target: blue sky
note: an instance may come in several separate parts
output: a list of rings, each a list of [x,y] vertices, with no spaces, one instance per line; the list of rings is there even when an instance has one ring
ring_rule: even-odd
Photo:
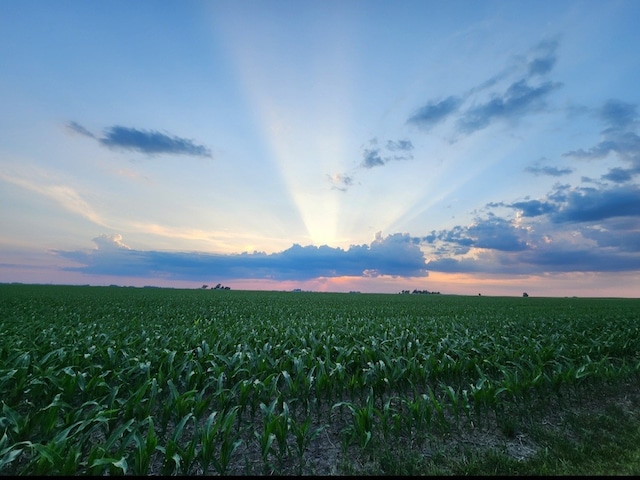
[[[42,1],[0,1],[0,282],[196,287],[221,283],[235,289],[303,289],[329,291],[397,292],[416,289],[461,294],[566,296],[638,296],[640,281],[640,60],[640,3],[636,1],[283,1]]]

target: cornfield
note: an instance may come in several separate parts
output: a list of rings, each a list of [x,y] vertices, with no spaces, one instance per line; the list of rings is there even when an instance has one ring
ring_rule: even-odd
[[[488,428],[513,413],[543,408],[547,401],[571,402],[587,389],[637,379],[640,372],[640,299],[470,297],[443,295],[405,295],[226,291],[107,287],[0,285],[0,473],[4,475],[157,475],[300,474],[323,473],[319,450],[332,445],[336,456],[365,451],[381,444],[419,448],[446,432]]]

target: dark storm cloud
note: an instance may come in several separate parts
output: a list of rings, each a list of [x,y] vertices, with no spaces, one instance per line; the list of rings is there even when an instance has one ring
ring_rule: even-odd
[[[163,154],[184,155],[206,157],[212,157],[211,151],[203,145],[196,144],[192,140],[151,130],[142,130],[116,125],[106,129],[102,138],[99,138],[82,126],[75,122],[69,122],[68,127],[74,131],[95,139],[103,146],[114,149],[137,151],[148,155]]]
[[[385,275],[407,277],[426,276],[424,255],[418,246],[413,243],[408,235],[394,234],[384,238],[380,235],[369,245],[355,245],[346,250],[324,246],[302,246],[295,244],[285,251],[269,254],[259,252],[228,255],[197,253],[145,251],[131,249],[120,243],[119,237],[103,235],[93,239],[98,248],[90,251],[54,251],[58,254],[81,264],[68,270],[92,274],[157,278],[181,280],[206,281],[213,278],[240,279],[306,280],[320,277],[361,276],[367,277]]]

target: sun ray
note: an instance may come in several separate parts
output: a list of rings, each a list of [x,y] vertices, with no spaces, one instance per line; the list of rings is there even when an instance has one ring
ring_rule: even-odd
[[[332,189],[326,175],[345,169],[345,164],[351,160],[347,140],[351,115],[349,98],[352,92],[351,57],[345,36],[348,29],[338,21],[331,32],[315,30],[311,24],[300,42],[313,51],[299,51],[300,62],[283,62],[279,52],[280,42],[287,40],[259,26],[247,32],[247,23],[236,20],[218,27],[226,39],[238,78],[270,155],[270,160],[277,169],[276,174],[280,176],[306,230],[306,238],[293,239],[303,243],[335,245],[338,238],[338,221],[343,200]]]

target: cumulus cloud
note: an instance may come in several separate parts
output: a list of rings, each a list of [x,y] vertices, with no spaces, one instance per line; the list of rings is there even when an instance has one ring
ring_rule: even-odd
[[[524,201],[516,202],[510,204],[509,206],[520,211],[521,214],[525,217],[534,217],[551,213],[557,211],[558,206],[554,204],[547,201],[533,200],[528,200]]]
[[[69,270],[92,274],[165,278],[179,280],[205,281],[210,278],[243,279],[304,280],[321,277],[362,276],[378,276],[423,277],[427,276],[423,251],[405,234],[396,234],[383,237],[379,233],[370,245],[353,245],[346,250],[327,246],[303,246],[296,244],[283,251],[270,254],[258,252],[227,255],[203,253],[144,251],[132,249],[126,246],[119,235],[101,235],[93,240],[97,248],[87,251],[54,251],[59,255],[77,262],[82,266],[67,268]]]
[[[470,248],[477,248],[504,251],[520,251],[528,248],[525,240],[526,231],[507,220],[491,214],[488,218],[477,218],[474,223],[468,226],[456,226],[450,229],[438,232],[424,238],[428,243],[433,243],[437,240],[448,244],[452,244],[457,247],[452,251],[456,254],[463,254],[468,252]]]
[[[567,194],[564,203],[550,216],[555,223],[570,222],[584,222],[597,221],[610,218],[629,216],[640,217],[640,188],[636,184],[626,186],[615,186],[607,189],[585,188],[575,189]]]
[[[489,212],[485,218],[476,218],[470,225],[459,225],[414,238],[414,242],[422,247],[428,260],[426,267],[430,271],[516,275],[540,275],[563,272],[618,272],[637,271],[640,267],[640,186],[633,182],[640,171],[640,118],[636,104],[610,99],[595,109],[583,108],[575,114],[593,116],[603,123],[600,141],[586,148],[578,148],[564,153],[563,157],[576,161],[596,160],[600,159],[619,160],[623,164],[611,167],[598,179],[582,177],[583,185],[556,184],[544,197],[507,202],[491,202],[485,206]],[[423,109],[426,128],[451,117],[458,133],[469,134],[487,127],[497,121],[517,119],[524,115],[545,111],[551,94],[562,85],[544,77],[552,71],[557,61],[557,39],[538,44],[520,65],[521,77],[511,81],[500,91],[497,86],[510,75],[498,75],[463,95],[448,97],[462,100],[451,104],[451,109],[441,100],[430,102]],[[524,170],[535,176],[563,177],[576,172],[574,166],[542,165],[538,161]],[[512,209],[513,215],[496,216],[493,211]],[[476,94],[490,88],[488,98],[481,98]],[[407,122],[419,125],[417,113]]]
[[[119,234],[102,234],[92,240],[100,250],[106,251],[131,250],[128,246],[122,242],[122,236]]]
[[[475,220],[474,224],[438,231],[419,239],[420,243],[430,249],[427,270],[463,273],[514,274],[540,274],[558,272],[599,272],[632,271],[640,269],[640,187],[636,185],[614,185],[577,188],[559,184],[542,199],[530,199],[509,203],[502,202],[489,204],[493,207],[509,207],[518,211],[515,219],[502,218],[490,213],[487,218]]]
[[[137,151],[149,155],[161,154],[184,155],[206,157],[212,157],[211,151],[203,145],[197,144],[192,140],[152,130],[142,130],[117,125],[105,129],[103,137],[98,137],[76,122],[69,122],[68,127],[75,132],[96,139],[101,145],[113,149]]]

